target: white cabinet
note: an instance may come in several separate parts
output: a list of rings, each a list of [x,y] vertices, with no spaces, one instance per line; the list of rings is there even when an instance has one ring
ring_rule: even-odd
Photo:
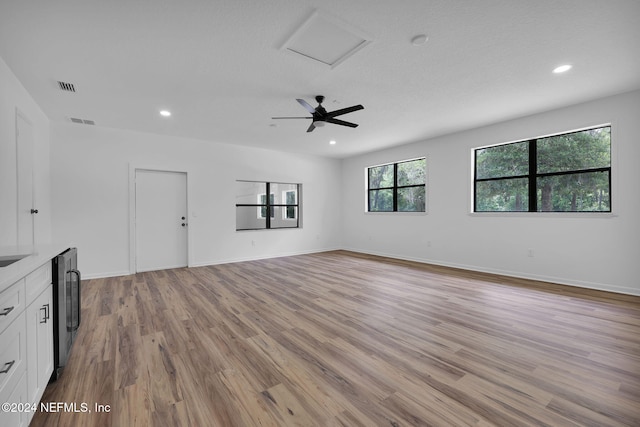
[[[28,274],[0,293],[0,403],[9,403],[9,411],[0,410],[0,426],[11,426],[20,427],[27,426],[35,412],[25,409],[25,405],[38,405],[53,370],[53,307],[52,302],[51,263],[47,262]]]
[[[22,410],[25,407],[20,407],[16,406],[8,408],[10,410],[0,412],[0,425],[5,426],[13,426],[17,427],[28,426],[29,423],[32,416],[28,411]],[[5,398],[3,398],[2,403],[7,402],[27,402],[27,384],[26,373],[23,373],[18,381],[18,382],[9,395]]]
[[[53,371],[53,335],[52,302],[52,285],[50,284],[28,307],[26,311],[27,323],[27,380],[28,402],[37,404],[44,392]]]
[[[25,314],[23,309],[13,321],[0,334],[0,403],[22,403],[27,402],[26,395],[26,327]],[[27,424],[22,424],[20,420],[26,420],[25,416],[15,413],[19,408],[7,408],[3,407],[0,411],[0,426],[21,426]],[[25,400],[12,400],[16,396]],[[17,420],[21,423],[16,424],[13,420]]]
[[[25,310],[25,283],[24,279],[21,279],[0,293],[0,334]]]

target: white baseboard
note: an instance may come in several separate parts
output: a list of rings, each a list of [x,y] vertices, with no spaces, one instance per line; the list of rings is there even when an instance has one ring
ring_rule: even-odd
[[[191,263],[188,267],[200,267],[204,266],[225,264],[250,261],[283,257],[301,255],[309,254],[314,253],[319,253],[343,249],[339,247],[334,247],[332,248],[326,248],[304,251],[286,252],[261,256],[247,257],[239,257],[195,263]]]
[[[469,265],[446,262],[431,259],[411,257],[374,251],[363,250],[358,248],[341,248],[344,250],[360,253],[404,260],[447,267],[456,268],[472,271],[496,274],[517,278],[535,280],[576,287],[603,291],[631,295],[640,296],[640,289],[628,287],[622,287],[609,284],[581,281],[577,281],[560,277],[530,274],[506,270],[496,269],[473,265]]]
[[[250,261],[325,252],[337,250],[343,250],[360,253],[398,259],[455,268],[472,271],[496,274],[517,278],[529,279],[582,288],[625,294],[629,295],[640,296],[640,289],[629,287],[624,287],[601,283],[571,280],[566,278],[542,275],[524,273],[520,272],[485,267],[474,265],[459,264],[424,258],[411,257],[394,254],[375,251],[364,250],[359,248],[341,247],[330,247],[305,251],[285,252],[261,256],[229,258],[191,263],[188,267],[199,267],[224,264]],[[114,272],[108,272],[87,274],[83,274],[82,278],[86,279],[103,278],[132,275],[132,271],[116,271]]]
[[[93,273],[87,274],[82,274],[82,280],[96,279],[103,278],[114,277],[131,275],[132,273],[129,271],[116,271],[114,272]]]

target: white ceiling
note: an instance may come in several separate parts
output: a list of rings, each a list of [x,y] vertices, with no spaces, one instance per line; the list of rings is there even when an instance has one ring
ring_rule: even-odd
[[[449,133],[640,88],[640,1],[632,0],[261,0],[0,0],[0,55],[53,122],[68,121],[70,117],[94,120],[96,125],[335,157],[343,157]],[[374,41],[333,69],[280,48],[316,10],[345,22],[355,31],[369,35]],[[294,99],[303,98],[315,106],[314,95],[325,94],[327,111],[362,103],[366,109],[339,117],[360,124],[356,129],[330,125],[306,134],[309,120],[272,120],[271,116],[303,116],[308,114]],[[57,88],[57,80],[74,83],[77,93],[64,93]],[[411,37],[425,33],[430,38],[424,46],[412,46]],[[564,62],[574,66],[567,74],[555,75],[551,70]],[[164,107],[174,114],[168,119],[157,114]]]

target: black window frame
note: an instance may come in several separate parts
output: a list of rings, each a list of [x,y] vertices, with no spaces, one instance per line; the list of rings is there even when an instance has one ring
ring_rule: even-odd
[[[426,213],[426,156],[417,158],[388,163],[367,167],[366,171],[367,177],[367,213],[387,213],[391,212],[412,213]],[[425,164],[425,182],[421,184],[403,185],[398,185],[398,164],[408,163],[423,160]],[[425,195],[424,206],[424,210],[404,211],[398,210],[398,190],[409,188],[418,188],[423,186]],[[393,186],[389,187],[385,187],[371,188],[371,183],[370,170],[379,167],[389,166],[393,164]],[[392,190],[392,210],[371,210],[371,197],[372,191],[378,191],[381,190]]]
[[[613,205],[612,195],[611,138],[609,145],[609,167],[602,167],[570,170],[564,171],[538,173],[538,167],[537,144],[539,140],[568,135],[599,129],[609,128],[609,135],[611,135],[611,124],[606,124],[573,131],[502,144],[475,148],[473,151],[474,163],[473,203],[473,213],[552,213],[556,214],[569,213],[591,214],[596,213],[612,213]],[[587,210],[549,211],[538,210],[538,178],[557,176],[576,175],[590,173],[598,173],[601,172],[608,172],[609,205],[609,209],[605,210],[585,211]],[[527,179],[528,190],[527,194],[528,198],[528,210],[505,210],[483,211],[477,210],[478,199],[477,198],[477,184],[482,182],[516,180],[517,179]],[[524,174],[483,178],[478,178],[478,151],[498,147],[502,147],[516,144],[528,144],[527,148],[528,152],[528,173]]]
[[[257,203],[253,204],[241,203],[236,203],[236,208],[241,207],[254,207],[258,210],[262,211],[263,207],[265,210],[265,227],[255,228],[238,228],[236,223],[236,231],[264,230],[293,229],[300,228],[300,199],[301,183],[295,183],[274,182],[258,181],[247,181],[241,180],[244,182],[251,182],[263,184],[266,186],[265,198],[266,203]],[[267,194],[272,196],[271,186],[272,184],[295,185],[296,196],[295,200],[296,200],[295,204],[290,204],[284,203],[276,204],[271,201],[272,197],[266,197]],[[295,221],[295,226],[279,227],[272,227],[271,224],[273,219],[275,222],[274,208],[281,207],[286,209],[294,207],[296,212],[295,218],[285,218],[289,221]]]

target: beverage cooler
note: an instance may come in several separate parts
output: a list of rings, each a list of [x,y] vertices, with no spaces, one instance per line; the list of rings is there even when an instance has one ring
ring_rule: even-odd
[[[70,248],[54,258],[52,262],[53,293],[54,367],[51,381],[57,380],[62,373],[63,369],[66,364],[80,324],[80,304],[81,275],[77,267],[77,248]]]

